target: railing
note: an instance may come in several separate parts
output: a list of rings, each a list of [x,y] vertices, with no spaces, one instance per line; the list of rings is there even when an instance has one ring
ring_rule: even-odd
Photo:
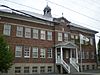
[[[64,68],[68,71],[69,74],[70,72],[70,67],[63,59],[61,60],[62,59],[57,59],[56,62],[56,64],[62,64]]]
[[[67,70],[69,74],[70,72],[70,67],[64,60],[61,61],[63,65]]]
[[[79,66],[76,59],[74,58],[70,58],[70,62],[75,68],[79,73]]]

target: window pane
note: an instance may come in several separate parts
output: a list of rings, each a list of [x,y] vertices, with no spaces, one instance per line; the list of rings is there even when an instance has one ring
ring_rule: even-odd
[[[58,33],[58,41],[62,41],[62,33]]]
[[[66,32],[64,35],[64,41],[68,41],[68,34]]]
[[[47,40],[52,40],[52,32],[47,32]]]
[[[43,66],[40,67],[40,72],[43,73],[45,72],[45,67]]]
[[[74,39],[74,35],[72,33],[71,35],[71,39]]]
[[[7,24],[4,25],[4,30],[3,34],[6,35],[10,36],[11,30],[11,25]]]
[[[32,73],[37,73],[38,71],[38,67],[34,66],[33,68],[32,66]]]
[[[15,67],[15,73],[21,73],[21,67]]]
[[[45,40],[46,34],[45,36],[45,31],[43,30],[41,30],[41,39]]]
[[[30,56],[30,47],[24,47],[24,56],[25,58],[29,58]]]
[[[19,26],[17,26],[16,36],[19,37],[23,37],[23,27]]]
[[[22,55],[22,46],[16,46],[15,55],[15,57],[21,57]]]
[[[33,38],[38,39],[38,30],[37,29],[33,29]]]
[[[29,73],[29,67],[24,67],[24,73]]]
[[[48,66],[48,72],[51,73],[52,71],[52,66]]]
[[[90,38],[90,44],[93,45],[93,38]]]
[[[31,38],[31,28],[25,28],[25,37],[27,38]]]
[[[43,47],[40,51],[40,58],[45,58],[45,49]]]
[[[48,58],[52,58],[52,49],[50,47],[48,50]]]
[[[38,58],[38,48],[36,48],[34,47],[32,51],[32,54],[33,58]]]

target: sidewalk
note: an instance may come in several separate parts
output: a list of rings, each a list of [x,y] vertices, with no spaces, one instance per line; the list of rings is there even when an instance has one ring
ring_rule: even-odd
[[[82,72],[74,73],[70,75],[100,75],[100,69],[95,69],[97,70],[89,70]]]

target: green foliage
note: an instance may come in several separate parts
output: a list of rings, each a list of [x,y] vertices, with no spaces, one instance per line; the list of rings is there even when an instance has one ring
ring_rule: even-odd
[[[13,59],[13,54],[5,40],[3,36],[0,36],[0,72],[7,72],[12,65]]]
[[[100,40],[99,38],[98,47],[98,59],[100,62]]]

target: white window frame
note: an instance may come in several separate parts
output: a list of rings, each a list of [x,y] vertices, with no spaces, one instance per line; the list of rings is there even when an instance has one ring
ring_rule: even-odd
[[[11,35],[11,25],[9,24],[4,24],[4,27],[3,34],[9,36]]]
[[[62,41],[62,33],[60,32],[58,32],[58,41]]]
[[[23,27],[21,26],[17,26],[16,35],[18,37],[23,37]]]
[[[45,58],[46,54],[46,52],[45,48],[41,48],[40,51],[40,58]]]
[[[25,38],[31,38],[31,28],[25,28]]]
[[[22,46],[16,46],[15,55],[15,57],[22,57]],[[19,53],[21,54],[18,54]]]
[[[52,58],[52,48],[49,48],[47,52],[48,56],[48,58]]]
[[[52,40],[52,33],[53,32],[49,31],[47,33],[47,40]]]
[[[41,34],[40,39],[45,40],[46,38],[46,31],[45,30],[41,30],[40,34],[40,36]]]
[[[24,49],[24,58],[30,58],[30,53],[31,47],[25,46]]]
[[[37,47],[33,47],[32,50],[32,58],[38,58],[38,48]],[[34,56],[35,55],[37,56]]]
[[[38,39],[39,38],[38,34],[39,36],[39,30],[37,29],[33,29],[33,37],[34,39]]]

